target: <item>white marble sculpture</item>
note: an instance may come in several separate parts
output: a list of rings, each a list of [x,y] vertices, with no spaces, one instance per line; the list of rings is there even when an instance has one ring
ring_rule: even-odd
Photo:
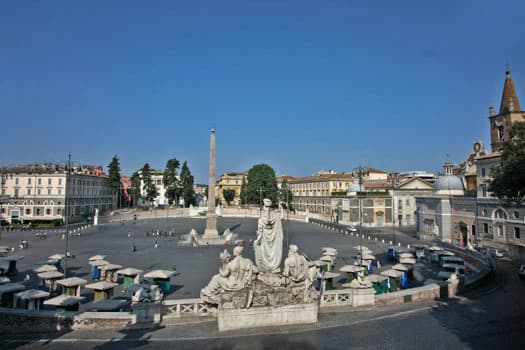
[[[285,259],[283,272],[283,276],[288,279],[288,284],[293,288],[298,287],[302,292],[305,303],[311,299],[311,291],[314,281],[317,277],[318,272],[315,265],[311,266],[309,261],[303,255],[299,254],[297,245],[291,244],[289,247],[288,257]]]
[[[253,274],[257,269],[249,259],[242,257],[243,247],[239,246],[236,246],[233,251],[234,256],[231,260],[231,255],[225,250],[220,254],[221,266],[219,270],[219,273],[214,276],[206,287],[201,290],[201,299],[208,303],[217,304],[220,300],[220,294],[224,292],[238,291],[246,287],[251,283]]]
[[[280,265],[282,257],[283,233],[281,219],[277,212],[272,212],[270,208],[272,203],[270,199],[264,199],[264,206],[258,221],[257,237],[254,243],[256,265],[261,272],[278,273],[280,272]]]

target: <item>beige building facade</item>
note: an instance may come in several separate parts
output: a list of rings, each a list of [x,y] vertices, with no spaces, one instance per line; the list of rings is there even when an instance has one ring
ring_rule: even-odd
[[[216,185],[216,197],[221,201],[222,205],[228,205],[224,197],[223,191],[227,189],[234,190],[235,192],[235,196],[233,200],[229,205],[237,206],[241,204],[241,198],[240,198],[243,181],[246,181],[247,176],[247,172],[231,172],[222,174],[219,178]]]
[[[2,202],[0,212],[0,219],[9,223],[25,223],[33,221],[63,221],[65,214],[65,204],[67,198],[70,217],[92,216],[97,208],[101,212],[112,209],[115,199],[111,192],[107,176],[103,172],[101,168],[85,166],[72,168],[68,185],[67,181],[67,170],[63,167],[52,164],[1,168]]]

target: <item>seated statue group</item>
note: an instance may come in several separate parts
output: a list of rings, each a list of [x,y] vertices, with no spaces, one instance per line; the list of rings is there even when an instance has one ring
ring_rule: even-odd
[[[233,251],[233,258],[226,250],[220,254],[220,264],[219,273],[212,277],[208,285],[201,290],[201,298],[204,302],[221,305],[222,307],[245,308],[254,306],[285,305],[311,302],[317,298],[313,285],[318,273],[317,268],[304,255],[300,254],[297,245],[290,245],[288,255],[284,262],[284,266],[281,273],[281,265],[283,242],[283,234],[280,216],[276,212],[271,210],[271,203],[270,199],[264,199],[264,207],[258,220],[257,237],[254,241],[255,264],[249,259],[242,257],[243,247],[237,245]]]

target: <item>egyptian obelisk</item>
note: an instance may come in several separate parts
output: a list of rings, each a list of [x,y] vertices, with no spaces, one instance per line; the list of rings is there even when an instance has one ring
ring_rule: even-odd
[[[204,239],[219,239],[217,228],[217,217],[215,211],[215,131],[212,127],[210,138],[210,151],[209,172],[208,195],[208,208],[206,218],[206,226],[204,234]]]

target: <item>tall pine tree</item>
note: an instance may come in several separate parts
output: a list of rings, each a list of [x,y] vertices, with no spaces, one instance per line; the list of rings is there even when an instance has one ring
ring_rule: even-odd
[[[109,185],[111,189],[113,195],[117,194],[117,204],[119,207],[122,202],[122,189],[120,171],[119,158],[115,155],[108,166],[108,177]]]
[[[170,204],[176,203],[178,188],[180,187],[178,175],[177,170],[180,166],[180,162],[175,158],[168,160],[163,175],[163,182],[166,190],[165,192],[165,196],[168,200]]]
[[[182,166],[180,174],[181,194],[184,200],[184,206],[195,205],[194,179],[188,166],[185,160]]]
[[[149,163],[145,163],[141,170],[141,179],[143,183],[143,189],[144,194],[143,196],[147,202],[148,201],[151,206],[158,195],[158,192],[156,186],[153,182],[152,177],[152,170]]]

